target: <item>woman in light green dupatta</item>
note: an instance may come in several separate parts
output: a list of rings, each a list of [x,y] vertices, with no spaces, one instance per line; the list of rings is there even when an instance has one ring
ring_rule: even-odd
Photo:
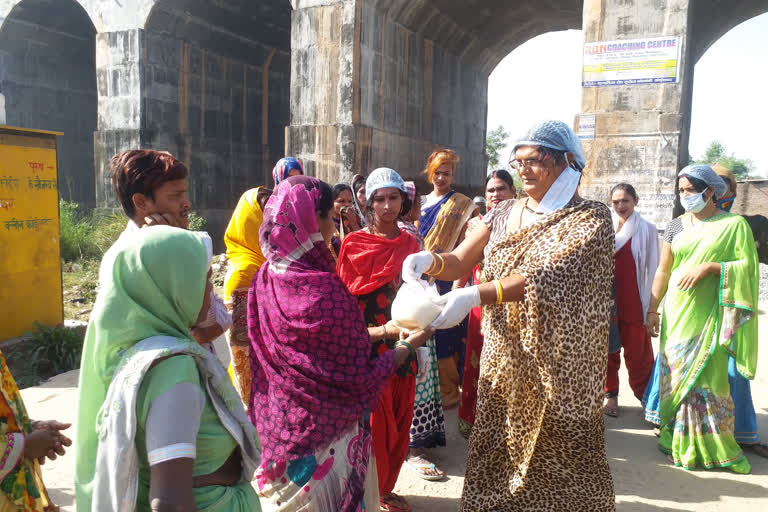
[[[197,234],[179,229],[163,226],[144,229],[117,242],[104,256],[100,271],[100,290],[85,340],[80,373],[75,476],[77,508],[82,511],[151,511],[174,510],[223,511],[260,511],[258,498],[250,483],[260,452],[258,439],[243,410],[241,402],[220,362],[190,338],[189,329],[205,313],[208,292],[205,275],[211,256],[204,240]]]
[[[653,336],[658,335],[661,322],[661,341],[659,354],[660,410],[661,421],[659,447],[676,465],[686,469],[727,467],[736,473],[749,473],[750,465],[734,437],[734,407],[729,393],[728,366],[729,354],[734,357],[739,372],[746,378],[754,378],[757,360],[757,307],[759,277],[756,251],[750,228],[743,217],[720,211],[714,201],[726,191],[725,183],[707,165],[695,164],[682,170],[679,175],[680,199],[687,213],[671,222],[665,233],[661,262],[654,280],[646,324]],[[666,299],[660,320],[657,307],[666,292]]]

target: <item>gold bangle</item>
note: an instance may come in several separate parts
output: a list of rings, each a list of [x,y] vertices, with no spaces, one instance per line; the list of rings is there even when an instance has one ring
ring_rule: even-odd
[[[436,262],[436,256],[434,252],[431,252],[432,259],[432,263],[430,265],[424,272],[424,274],[428,275],[432,275],[432,270],[435,266]]]
[[[445,262],[443,258],[440,254],[434,253],[433,253],[436,258],[440,261],[440,269],[432,274],[433,276],[437,276],[443,272],[445,266]]]
[[[431,254],[433,258],[432,264],[426,272],[425,270],[425,274],[431,276],[436,276],[440,274],[443,270],[445,265],[444,260],[438,253],[432,252]],[[435,271],[434,269],[436,266],[436,261],[440,261],[440,266],[439,270]]]
[[[496,304],[501,304],[503,301],[503,291],[502,286],[499,280],[495,280],[493,281],[494,283],[496,288],[497,296],[496,298],[497,300]]]

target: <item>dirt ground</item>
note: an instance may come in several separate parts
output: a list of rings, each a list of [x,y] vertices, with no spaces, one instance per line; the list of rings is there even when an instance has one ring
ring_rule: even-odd
[[[642,419],[640,407],[627,386],[626,372],[623,367],[620,375],[622,383],[620,402],[620,418],[606,418],[606,444],[616,491],[618,512],[703,511],[768,511],[768,460],[747,452],[753,469],[751,475],[738,475],[724,470],[708,471],[688,471],[672,467],[656,448],[656,440],[651,429]],[[446,413],[448,434],[447,446],[433,451],[434,460],[448,475],[442,482],[428,482],[420,479],[406,468],[402,470],[395,491],[408,499],[415,511],[448,511],[457,510],[463,482],[467,442],[458,434],[456,409]],[[77,399],[77,370],[55,377],[43,385],[23,390],[22,395],[32,418],[74,422]],[[44,480],[53,499],[66,511],[75,511],[73,486],[74,458],[71,453],[44,466]],[[759,364],[757,379],[751,385],[762,440],[768,443],[768,358],[764,354]],[[760,316],[760,339],[768,339],[768,314],[762,312]]]

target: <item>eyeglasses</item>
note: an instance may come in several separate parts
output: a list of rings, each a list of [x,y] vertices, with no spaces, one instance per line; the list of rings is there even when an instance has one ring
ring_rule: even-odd
[[[509,165],[514,169],[518,171],[522,170],[524,168],[531,170],[533,166],[534,167],[538,167],[542,165],[540,164],[550,158],[549,154],[544,156],[537,159],[514,159],[509,162]]]

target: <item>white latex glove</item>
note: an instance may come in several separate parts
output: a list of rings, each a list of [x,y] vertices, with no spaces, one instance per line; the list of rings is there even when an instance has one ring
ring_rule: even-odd
[[[481,299],[478,286],[472,286],[453,290],[446,294],[441,296],[440,301],[435,303],[445,304],[441,313],[430,326],[436,329],[445,329],[453,327],[459,324],[469,313],[473,308],[481,305]]]
[[[432,253],[428,251],[421,251],[407,256],[403,263],[402,277],[404,281],[415,281],[419,280],[426,270],[432,265],[433,259]]]

